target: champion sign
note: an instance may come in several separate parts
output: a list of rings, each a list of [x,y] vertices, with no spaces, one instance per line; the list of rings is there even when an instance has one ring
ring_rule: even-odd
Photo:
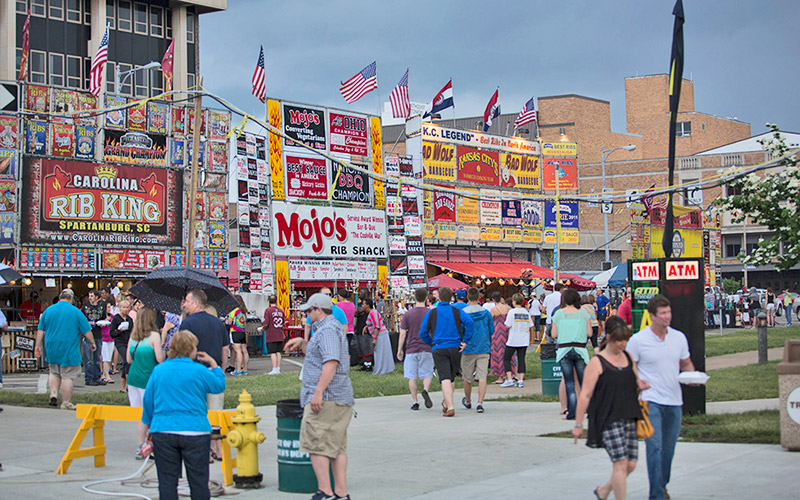
[[[387,232],[384,212],[379,210],[367,210],[296,205],[276,201],[273,205],[274,216],[272,220],[272,227],[275,237],[275,254],[281,256],[365,258],[387,258]]]

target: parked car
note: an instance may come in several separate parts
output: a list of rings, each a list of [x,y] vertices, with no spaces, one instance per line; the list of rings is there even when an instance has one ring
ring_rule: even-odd
[[[796,293],[790,292],[794,297],[792,307],[792,311],[794,311],[796,319],[800,324],[800,296]],[[776,297],[776,301],[780,306],[776,308],[776,316],[782,316],[784,311],[783,300],[784,294],[782,293]]]

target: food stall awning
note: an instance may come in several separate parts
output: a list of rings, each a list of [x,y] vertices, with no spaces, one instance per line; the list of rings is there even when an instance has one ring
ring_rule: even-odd
[[[465,275],[473,277],[479,277],[484,276],[488,278],[517,278],[552,279],[554,274],[551,270],[523,261],[523,263],[497,262],[449,262],[437,260],[428,260],[429,264]]]

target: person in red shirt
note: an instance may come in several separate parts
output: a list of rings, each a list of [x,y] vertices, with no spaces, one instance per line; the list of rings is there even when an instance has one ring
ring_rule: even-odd
[[[22,302],[19,308],[19,313],[23,320],[28,321],[38,321],[42,311],[42,307],[38,300],[39,296],[37,291],[31,291],[29,299]]]
[[[263,328],[264,339],[267,346],[267,351],[271,358],[272,364],[272,370],[267,375],[280,374],[281,353],[283,349],[285,336],[284,331],[284,327],[286,324],[286,317],[284,311],[277,306],[277,296],[271,295],[268,300],[269,306],[265,311],[264,315]]]
[[[629,286],[623,296],[623,300],[618,309],[617,314],[620,317],[625,320],[628,326],[632,326],[632,308],[631,289]]]

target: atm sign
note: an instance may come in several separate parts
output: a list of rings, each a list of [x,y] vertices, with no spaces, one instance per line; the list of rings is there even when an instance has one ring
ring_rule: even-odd
[[[666,263],[666,280],[694,280],[699,279],[699,266],[697,261],[685,261],[669,262]]]
[[[659,262],[632,262],[633,277],[633,281],[640,281],[659,280]]]

